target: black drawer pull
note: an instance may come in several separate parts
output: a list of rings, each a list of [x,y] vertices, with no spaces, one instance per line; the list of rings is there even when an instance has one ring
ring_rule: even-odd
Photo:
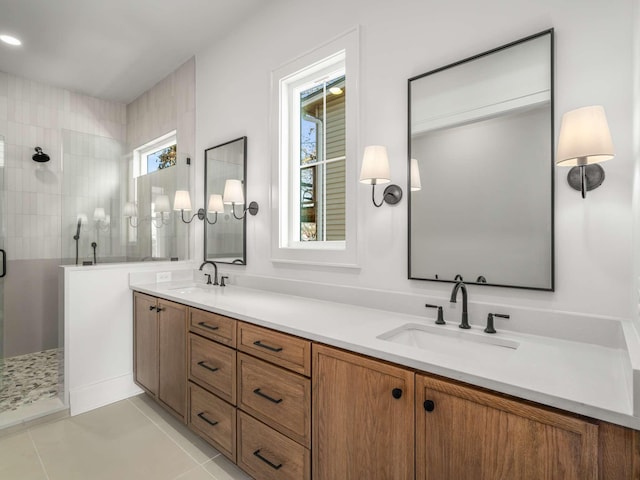
[[[253,344],[259,347],[267,349],[274,352],[279,352],[283,350],[283,348],[281,347],[274,347],[264,344],[259,340],[257,342],[256,340]]]
[[[274,469],[278,470],[282,467],[282,463],[277,465],[273,463],[261,455],[260,454],[260,449],[259,449],[254,452],[253,451],[253,455],[257,457],[264,462]]]
[[[254,390],[253,393],[266,399],[274,403],[278,404],[282,402],[283,400],[282,398],[278,399],[275,399],[265,394],[260,391],[260,388],[258,388]]]
[[[158,312],[165,311],[166,309],[166,308],[158,306],[157,308],[156,306],[156,311]]]
[[[206,361],[201,361],[196,364],[212,372],[215,372],[219,370],[219,368],[215,367],[211,367],[206,364]]]
[[[149,307],[149,310],[152,311],[156,309],[156,306],[153,306],[153,305]]]
[[[435,408],[435,402],[431,400],[425,400],[423,404],[424,409],[428,412],[432,412]]]
[[[220,327],[212,325],[205,323],[207,322],[198,322],[198,325],[205,328],[212,330],[218,330],[219,328]]]
[[[202,413],[198,413],[197,416],[210,425],[213,426],[217,425],[220,422],[216,421],[212,421],[208,419],[205,415],[205,412],[200,412]]]
[[[395,388],[392,390],[392,394],[393,398],[398,399],[400,399],[401,398],[403,393],[402,389],[398,388]]]

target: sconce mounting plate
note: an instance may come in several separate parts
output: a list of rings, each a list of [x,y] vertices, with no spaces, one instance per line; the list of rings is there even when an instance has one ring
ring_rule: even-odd
[[[598,164],[589,164],[584,166],[586,183],[586,190],[589,191],[596,189],[602,184],[605,178],[605,170]],[[567,181],[572,188],[581,192],[581,177],[580,166],[574,166],[569,171],[567,177]]]
[[[197,214],[196,214],[199,220],[204,220],[205,216],[206,218],[206,213],[204,209],[205,208],[200,208],[199,210],[198,208]]]
[[[383,198],[386,203],[390,205],[394,205],[400,202],[402,198],[403,194],[402,189],[398,185],[392,184],[386,187],[383,193]]]
[[[253,216],[254,216],[258,213],[259,209],[258,203],[254,201],[251,201],[247,209],[249,213]]]

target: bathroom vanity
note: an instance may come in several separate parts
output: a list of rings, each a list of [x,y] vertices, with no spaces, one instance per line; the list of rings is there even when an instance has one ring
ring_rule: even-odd
[[[613,400],[627,387],[606,370],[618,368],[618,353],[600,347],[502,331],[491,344],[462,339],[463,353],[431,350],[397,342],[397,331],[407,331],[407,325],[429,326],[433,319],[234,286],[219,288],[198,283],[133,285],[135,303],[135,382],[245,471],[257,479],[325,479],[348,478],[415,479],[479,478],[496,479],[640,479],[640,419],[632,415],[630,399]],[[559,365],[556,349],[562,349],[568,361]],[[456,325],[445,325],[441,331],[459,333]],[[600,363],[600,368],[583,367],[584,362]],[[462,335],[477,335],[472,329]],[[170,355],[172,365],[162,359]]]

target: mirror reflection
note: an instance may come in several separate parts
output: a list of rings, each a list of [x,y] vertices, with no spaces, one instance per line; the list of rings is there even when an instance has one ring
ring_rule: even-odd
[[[205,260],[213,260],[220,263],[246,264],[245,247],[245,226],[246,218],[239,219],[234,216],[232,208],[237,205],[244,207],[245,197],[246,146],[248,138],[242,137],[205,150],[205,205],[207,206],[208,218],[213,224],[205,221]]]
[[[547,31],[469,59],[409,79],[409,178],[411,189],[409,209],[409,278],[484,284],[546,290],[553,290],[553,148],[552,31]]]

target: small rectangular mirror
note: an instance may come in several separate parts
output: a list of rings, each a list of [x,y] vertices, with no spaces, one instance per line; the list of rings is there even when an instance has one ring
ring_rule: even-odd
[[[409,202],[409,278],[414,279],[473,283],[552,291],[554,285],[553,220],[553,31],[549,30],[487,52],[409,79],[409,180],[411,187]]]
[[[245,178],[246,168],[246,156],[247,136],[236,139],[210,148],[205,150],[205,209],[207,209],[207,217],[205,222],[204,237],[205,250],[204,255],[205,260],[212,260],[218,263],[246,264],[246,235],[245,218],[240,219],[234,218],[231,204],[224,204],[224,213],[213,213],[209,211],[211,195],[223,195],[227,180],[239,180],[242,186],[242,195],[246,198]],[[241,209],[246,205],[236,205],[237,214],[242,215]],[[214,203],[219,203],[220,198]]]

